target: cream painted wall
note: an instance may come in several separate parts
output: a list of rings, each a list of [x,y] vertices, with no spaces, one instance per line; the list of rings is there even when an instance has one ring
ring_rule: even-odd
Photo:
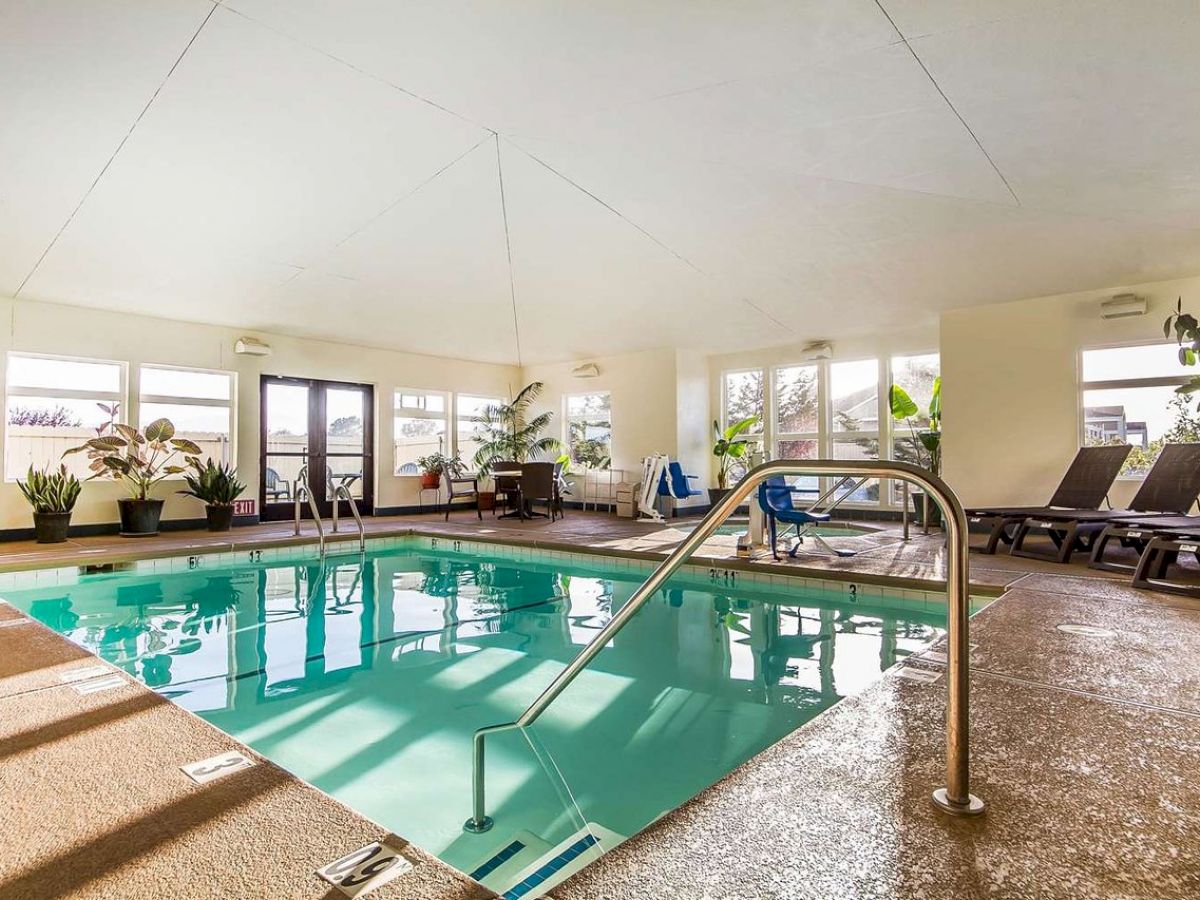
[[[528,366],[523,369],[523,382],[542,381],[546,387],[537,409],[554,411],[556,420],[556,436],[565,441],[565,398],[568,394],[607,391],[611,393],[613,436],[613,467],[638,475],[643,457],[653,452],[665,452],[673,459],[680,459],[687,471],[706,476],[702,454],[698,453],[694,422],[704,423],[707,419],[707,368],[701,355],[666,349],[586,359],[600,367],[600,376],[593,378],[575,378],[570,371],[582,362]],[[698,496],[691,505],[707,502]]]
[[[239,356],[232,351],[237,338],[250,332],[140,316],[0,298],[0,357],[11,350],[124,361],[129,365],[128,419],[137,419],[137,368],[145,362],[230,370],[238,373],[236,453],[240,473],[249,486],[246,497],[258,496],[260,373],[370,383],[375,387],[376,447],[376,504],[380,507],[416,505],[418,478],[393,476],[392,415],[394,388],[405,387],[504,395],[521,383],[517,367],[445,359],[252,332],[272,345],[273,355],[266,358]],[[89,481],[85,486],[72,523],[83,524],[111,522],[116,520],[115,499],[123,495],[117,484]],[[14,482],[0,484],[0,529],[29,527],[29,509]],[[199,502],[175,495],[164,485],[159,494],[167,499],[164,519],[195,518],[204,515]]]
[[[1193,311],[1200,305],[1200,277],[1044,297],[946,312],[941,319],[941,364],[943,377],[945,477],[967,505],[1045,503],[1078,448],[1080,438],[1079,357],[1080,349],[1114,344],[1163,341],[1161,325],[1180,295]],[[1148,299],[1149,311],[1146,316],[1106,321],[1099,318],[1098,303],[1119,293],[1135,293]],[[1116,506],[1130,500],[1140,481],[1121,479],[1109,498]]]

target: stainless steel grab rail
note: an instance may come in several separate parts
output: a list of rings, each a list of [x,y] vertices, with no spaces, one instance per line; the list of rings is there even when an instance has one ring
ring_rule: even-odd
[[[319,549],[320,554],[323,558],[326,551],[324,529],[320,514],[308,483],[307,476],[297,477],[294,499],[294,534],[298,537],[301,533],[301,502],[302,496],[307,499],[310,511],[318,533]]]
[[[757,465],[707,513],[696,528],[663,561],[613,617],[515,721],[477,729],[473,742],[473,813],[463,826],[470,833],[487,832],[494,823],[485,811],[485,741],[488,735],[530,726],[644,605],[757,486],[770,477],[803,475],[832,476],[856,475],[896,479],[916,484],[936,500],[941,509],[948,539],[947,591],[948,619],[946,759],[947,771],[946,786],[933,792],[933,802],[945,812],[956,816],[973,816],[984,812],[984,802],[969,792],[969,597],[967,523],[961,503],[942,479],[912,464],[893,461],[779,460]]]
[[[348,503],[357,527],[359,538],[359,553],[365,553],[365,528],[355,501],[347,487],[343,484],[338,484],[333,491],[332,520],[332,532],[338,532],[339,517],[339,497],[343,497]]]

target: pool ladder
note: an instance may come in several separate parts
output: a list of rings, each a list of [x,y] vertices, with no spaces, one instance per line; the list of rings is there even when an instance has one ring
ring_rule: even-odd
[[[463,826],[468,833],[486,833],[495,823],[486,813],[485,776],[485,749],[487,736],[530,726],[632,619],[641,608],[761,483],[772,477],[806,476],[888,478],[921,487],[940,506],[947,534],[947,656],[946,785],[934,791],[932,800],[940,810],[954,816],[974,816],[984,812],[984,802],[969,792],[969,588],[967,523],[961,502],[942,479],[914,465],[897,461],[851,460],[775,460],[755,467],[705,515],[696,527],[641,584],[622,607],[515,721],[479,728],[473,736],[472,815]]]
[[[325,557],[326,551],[324,525],[308,482],[307,473],[302,473],[297,479],[294,501],[294,534],[298,537],[301,533],[301,520],[302,500],[306,500],[317,531],[320,557]],[[333,499],[332,510],[332,532],[337,533],[339,526],[339,512],[340,498],[347,501],[358,531],[359,553],[365,553],[365,528],[355,500],[345,485],[339,483],[335,488],[331,483]]]

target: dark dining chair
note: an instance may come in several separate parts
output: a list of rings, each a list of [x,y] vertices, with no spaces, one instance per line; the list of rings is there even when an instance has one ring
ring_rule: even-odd
[[[482,520],[482,516],[478,502],[479,498],[478,481],[476,475],[467,475],[455,476],[448,470],[443,470],[443,477],[446,494],[446,504],[444,521],[448,521],[453,501],[457,499],[468,498],[474,500],[478,519]]]
[[[510,460],[499,460],[493,462],[491,466],[493,480],[495,485],[496,503],[493,509],[493,516],[497,515],[495,507],[500,505],[502,496],[506,508],[516,500],[516,509],[521,510],[521,477],[504,477],[504,472],[520,472],[522,468],[520,463]]]
[[[522,465],[521,494],[525,511],[535,502],[545,502],[547,511],[546,515],[554,522],[556,515],[555,503],[557,495],[556,464],[551,462],[532,462]]]

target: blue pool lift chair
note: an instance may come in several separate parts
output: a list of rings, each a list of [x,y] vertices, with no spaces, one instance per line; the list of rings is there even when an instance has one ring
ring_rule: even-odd
[[[670,461],[666,470],[664,470],[660,479],[658,491],[658,496],[669,496],[678,499],[684,499],[695,496],[700,496],[704,491],[692,487],[690,482],[698,479],[698,476],[684,473],[681,463],[677,461]]]
[[[812,491],[789,484],[783,476],[773,476],[762,483],[758,490],[758,503],[767,520],[769,542],[774,560],[780,560],[777,548],[779,522],[785,524],[784,533],[791,527],[796,527],[796,542],[788,552],[789,557],[795,558],[806,537],[810,537],[829,555],[841,557],[855,556],[855,551],[834,549],[813,530],[818,525],[830,521],[832,512],[815,512],[815,505],[807,509],[797,508],[792,501],[795,493],[808,493]]]

